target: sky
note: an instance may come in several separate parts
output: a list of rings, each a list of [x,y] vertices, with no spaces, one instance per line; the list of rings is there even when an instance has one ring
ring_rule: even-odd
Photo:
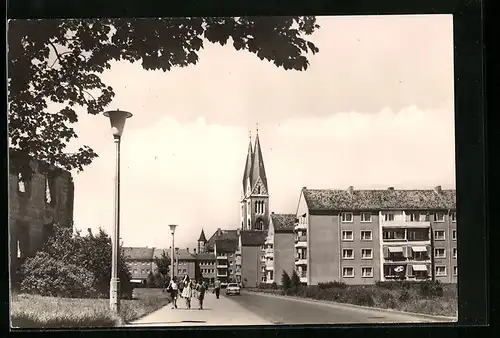
[[[245,51],[237,51],[230,45],[214,45],[206,41],[197,65],[165,71],[144,71],[139,63],[118,62],[103,74],[103,81],[114,88],[116,94],[109,108],[130,111],[135,115],[126,122],[121,148],[121,237],[125,246],[170,247],[172,239],[167,224],[178,224],[174,246],[194,248],[201,229],[209,236],[218,228],[237,229],[239,222],[239,201],[250,130],[254,139],[257,122],[268,181],[270,197],[270,210],[276,213],[295,213],[301,188],[307,188],[362,189],[394,187],[400,189],[432,188],[437,185],[447,188],[455,188],[454,109],[452,15],[428,16],[319,17],[320,29],[310,37],[320,49],[319,54],[309,56],[310,66],[306,72],[286,71]],[[113,225],[114,147],[109,122],[104,116],[83,115],[75,129],[79,135],[77,145],[88,144],[100,155],[81,173],[73,172],[75,185],[74,220],[77,229],[102,228],[110,234]]]

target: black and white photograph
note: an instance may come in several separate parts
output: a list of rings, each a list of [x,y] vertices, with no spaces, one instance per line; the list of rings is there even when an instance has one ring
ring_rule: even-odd
[[[10,322],[12,328],[198,327],[302,324],[453,323],[458,319],[457,210],[456,197],[453,15],[420,15],[130,18],[10,20],[7,25],[8,54],[9,230]]]

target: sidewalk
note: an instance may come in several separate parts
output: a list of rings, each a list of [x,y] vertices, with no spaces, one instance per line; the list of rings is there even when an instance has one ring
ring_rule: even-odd
[[[229,297],[222,295],[217,300],[214,294],[206,292],[203,311],[198,309],[199,304],[197,299],[192,299],[191,310],[186,309],[185,300],[181,298],[177,301],[178,309],[173,309],[170,304],[126,326],[222,326],[245,325],[271,325],[273,324],[244,308],[230,298],[239,296],[233,296]]]

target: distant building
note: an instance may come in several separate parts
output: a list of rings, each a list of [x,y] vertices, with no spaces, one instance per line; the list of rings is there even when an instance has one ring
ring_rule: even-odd
[[[296,269],[304,283],[311,285],[331,281],[340,281],[350,284],[371,284],[377,281],[401,279],[410,280],[422,280],[433,279],[448,283],[456,283],[458,274],[456,259],[456,190],[442,190],[439,186],[432,190],[395,190],[391,188],[384,190],[356,190],[352,187],[346,190],[318,190],[303,188],[300,197],[296,217],[295,231]]]
[[[284,270],[290,277],[295,269],[295,261],[298,261],[299,257],[294,248],[294,228],[296,216],[295,214],[276,214],[272,212],[270,218],[269,227],[264,247],[265,247],[265,266],[266,278],[265,282],[269,284],[275,283],[281,286],[281,277]]]
[[[267,231],[250,230],[239,230],[238,250],[241,254],[241,282],[244,287],[258,287],[260,283],[265,283],[266,281],[265,260],[263,248],[267,234]]]
[[[154,271],[155,267],[153,264],[153,257],[155,250],[154,248],[142,247],[123,247],[122,250],[128,267],[132,277],[130,282],[141,284],[145,284],[147,280],[149,274]]]
[[[74,185],[71,173],[55,166],[32,158],[18,151],[9,150],[9,228],[11,265],[12,271],[18,268],[22,261],[27,257],[33,256],[39,250],[53,233],[54,223],[64,227],[73,228]],[[21,177],[22,168],[28,166],[32,169],[32,176]]]

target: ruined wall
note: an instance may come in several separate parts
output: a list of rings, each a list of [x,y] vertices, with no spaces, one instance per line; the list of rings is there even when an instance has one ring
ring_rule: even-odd
[[[73,227],[74,186],[71,173],[47,163],[10,153],[9,158],[9,218],[10,250],[12,258],[18,258],[18,243],[22,258],[36,253],[43,245],[52,232],[52,224],[57,223],[66,227]],[[19,175],[22,167],[31,166],[33,174],[23,181]]]

